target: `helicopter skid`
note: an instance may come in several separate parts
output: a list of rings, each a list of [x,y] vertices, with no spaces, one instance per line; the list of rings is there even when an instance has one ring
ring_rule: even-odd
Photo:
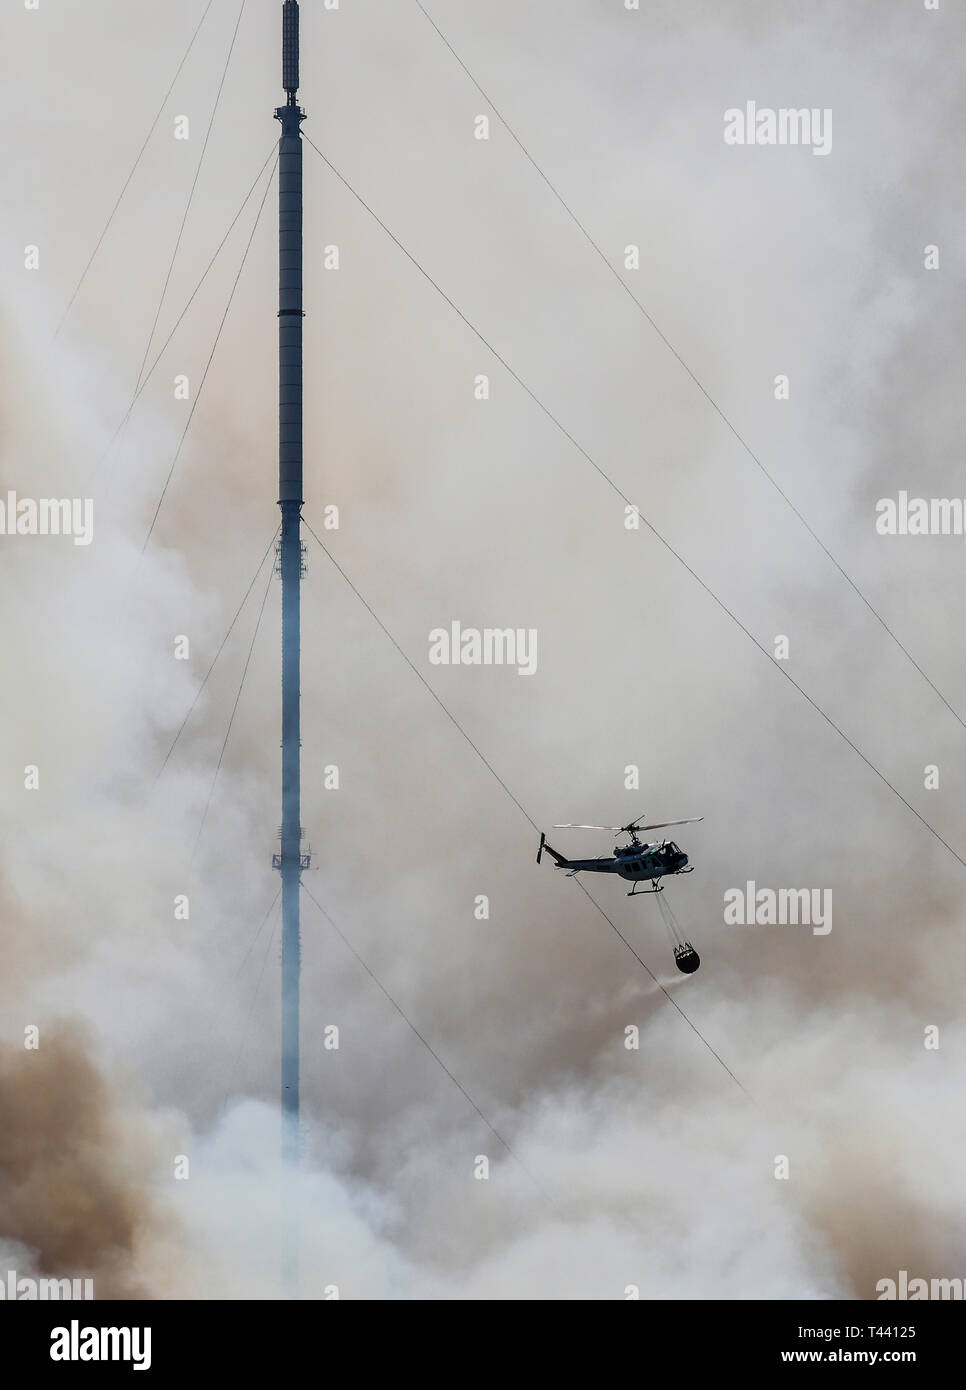
[[[643,890],[636,885],[625,895],[629,897],[659,893],[664,891],[664,887],[655,883],[652,887]]]

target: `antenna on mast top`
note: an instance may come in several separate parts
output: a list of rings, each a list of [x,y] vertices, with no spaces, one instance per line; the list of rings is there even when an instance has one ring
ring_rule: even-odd
[[[287,94],[288,105],[296,105],[299,85],[299,6],[296,0],[283,0],[282,85]]]

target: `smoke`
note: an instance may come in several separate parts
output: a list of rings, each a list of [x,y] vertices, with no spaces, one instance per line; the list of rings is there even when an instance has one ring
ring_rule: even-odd
[[[316,857],[304,902],[302,1275],[307,1296],[395,1298],[866,1297],[898,1269],[955,1277],[965,1224],[959,1110],[962,869],[649,532],[625,529],[623,502],[307,148],[307,520],[466,733],[451,723],[311,537],[303,599],[303,820]],[[98,1296],[278,1296],[278,911],[270,863],[278,822],[278,592],[266,563],[172,755],[164,760],[274,531],[274,218],[270,197],[149,545],[141,552],[252,226],[261,184],[121,433],[238,8],[218,1],[59,339],[52,334],[198,14],[185,0],[144,19],[107,0],[83,15],[7,13],[3,46],[19,58],[3,101],[25,110],[43,72],[45,109],[2,191],[10,244],[40,246],[41,272],[4,272],[1,486],[31,496],[94,496],[95,544],[0,537],[4,645],[0,881],[5,943],[0,1002],[0,1242],[20,1271],[95,1276]],[[893,4],[623,6],[570,0],[552,8],[438,3],[433,16],[615,266],[638,244],[642,268],[623,277],[753,450],[958,711],[966,672],[958,631],[960,541],[876,538],[873,501],[900,489],[955,496],[961,427],[947,372],[961,334],[954,161],[965,113],[944,55],[961,20]],[[485,104],[414,6],[374,3],[303,12],[305,129],[559,421],[763,645],[789,636],[788,671],[960,854],[956,772],[964,733],[804,530],[584,240],[496,119],[487,142],[472,133]],[[246,14],[149,364],[226,230],[275,135],[277,12],[271,4]],[[536,825],[627,818],[706,815],[679,836],[697,871],[667,890],[703,969],[678,977],[655,904],[591,879],[586,885],[667,990],[661,990],[571,880],[534,864]],[[744,102],[834,109],[833,153],[723,146],[722,111]],[[538,672],[428,666],[428,631],[451,622],[539,630]],[[723,924],[723,893],[747,882],[833,891],[833,931]],[[922,248],[936,242],[943,269],[925,273]],[[609,851],[590,836],[567,842],[579,854]],[[191,140],[173,141],[174,115],[190,116]],[[774,401],[776,374],[789,374],[791,400]]]
[[[142,1298],[148,1290],[147,1268],[164,1269],[163,1221],[156,1183],[157,1156],[164,1125],[110,1085],[97,1066],[85,1031],[74,1024],[50,1027],[29,1049],[16,1050],[8,1042],[0,1052],[0,1112],[5,1117],[0,1139],[0,1221],[4,1243],[13,1242],[21,1248],[20,1275],[35,1271],[56,1277],[94,1277],[96,1298]]]

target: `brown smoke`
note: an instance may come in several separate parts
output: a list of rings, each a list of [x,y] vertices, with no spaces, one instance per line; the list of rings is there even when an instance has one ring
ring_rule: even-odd
[[[154,1183],[157,1177],[156,1134],[120,1100],[94,1061],[88,1027],[62,1022],[41,1029],[38,1047],[30,1049],[4,1045],[0,1051],[0,1239],[25,1245],[39,1274],[60,1278],[94,1277],[97,1298],[133,1298],[145,1295],[145,1273],[140,1262],[159,1235],[163,1220]]]

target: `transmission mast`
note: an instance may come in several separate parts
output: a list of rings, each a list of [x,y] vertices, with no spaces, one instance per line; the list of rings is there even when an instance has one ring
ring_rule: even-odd
[[[298,104],[299,72],[299,5],[297,0],[285,0],[282,9],[282,74],[287,103],[274,111],[282,127],[279,149],[279,504],[281,512],[281,534],[277,560],[282,583],[282,812],[280,852],[272,860],[281,873],[282,915],[281,996],[281,1103],[283,1186],[283,1280],[289,1296],[298,1297],[298,1201],[300,1150],[300,877],[310,858],[302,853],[300,781],[300,588],[303,569],[303,547],[300,533],[303,492],[303,156],[300,127],[305,115]]]

